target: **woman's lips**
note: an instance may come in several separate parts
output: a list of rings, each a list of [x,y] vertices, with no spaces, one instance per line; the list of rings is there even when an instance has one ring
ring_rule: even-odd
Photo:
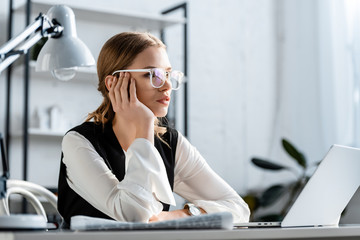
[[[170,97],[166,97],[162,98],[156,101],[158,102],[165,105],[169,105],[170,99]]]

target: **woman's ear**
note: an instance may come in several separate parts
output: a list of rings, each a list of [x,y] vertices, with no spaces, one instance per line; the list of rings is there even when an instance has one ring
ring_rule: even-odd
[[[110,91],[110,89],[113,83],[114,83],[114,79],[115,77],[111,75],[109,75],[105,77],[105,84],[108,91]]]

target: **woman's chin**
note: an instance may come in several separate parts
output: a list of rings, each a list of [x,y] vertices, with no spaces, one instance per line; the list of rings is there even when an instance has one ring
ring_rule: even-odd
[[[165,117],[166,116],[168,112],[167,109],[165,110],[161,110],[153,111],[154,115],[157,117]]]

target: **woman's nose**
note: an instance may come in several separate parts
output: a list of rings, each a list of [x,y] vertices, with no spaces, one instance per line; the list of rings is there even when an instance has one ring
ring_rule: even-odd
[[[166,79],[163,86],[159,89],[160,91],[171,90],[172,88],[172,84],[169,77],[166,77]]]

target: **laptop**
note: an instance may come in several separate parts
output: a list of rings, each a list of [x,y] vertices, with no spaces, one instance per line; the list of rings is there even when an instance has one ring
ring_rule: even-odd
[[[360,166],[360,149],[338,145],[333,145],[328,152],[314,173],[311,177],[286,215],[282,222],[263,222],[235,223],[233,227],[298,227],[321,226],[338,226],[340,220],[341,214],[357,190],[360,184],[360,176],[359,172]]]

